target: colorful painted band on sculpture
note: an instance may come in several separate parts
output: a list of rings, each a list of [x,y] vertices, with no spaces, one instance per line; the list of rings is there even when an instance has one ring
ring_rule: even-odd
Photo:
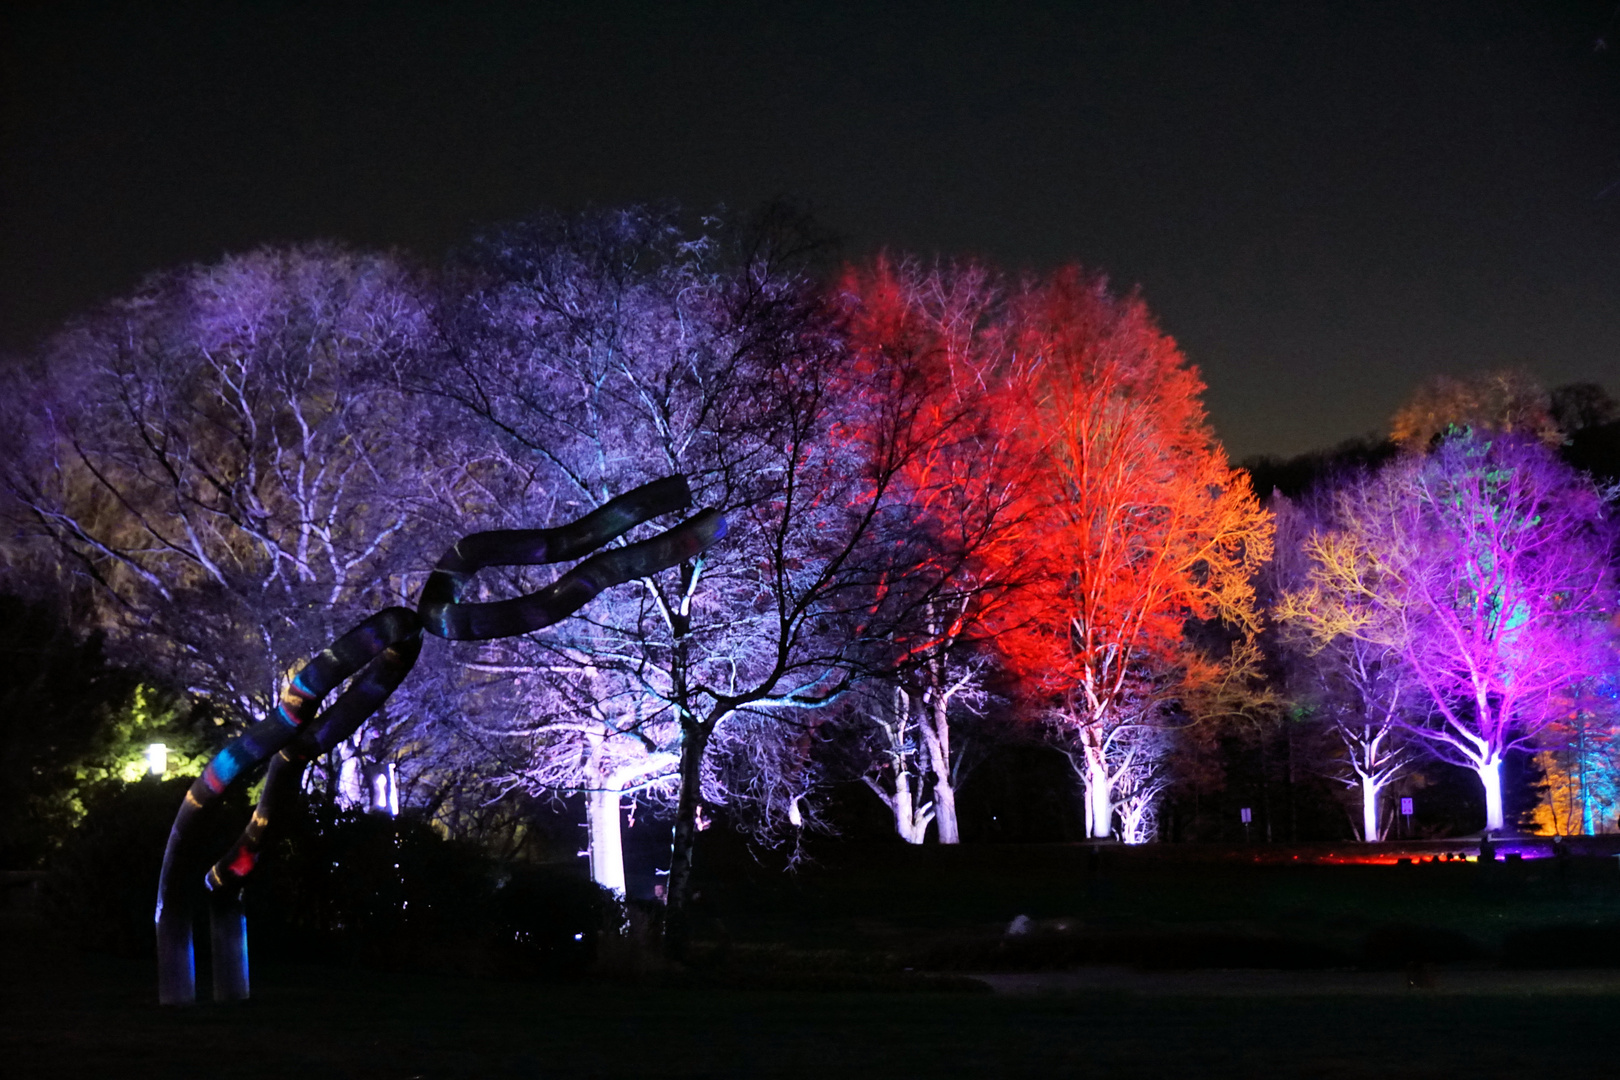
[[[289,743],[271,757],[263,791],[253,815],[238,841],[208,872],[204,881],[210,891],[237,888],[257,863],[266,828],[294,796],[306,765],[352,735],[379,708],[412,670],[421,649],[422,638],[419,632],[389,644],[312,724],[304,724]]]

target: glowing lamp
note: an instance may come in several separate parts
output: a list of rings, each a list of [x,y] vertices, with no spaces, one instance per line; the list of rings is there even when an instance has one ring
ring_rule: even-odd
[[[146,759],[149,775],[160,778],[165,772],[167,767],[167,749],[165,743],[155,742],[148,745],[146,749]]]

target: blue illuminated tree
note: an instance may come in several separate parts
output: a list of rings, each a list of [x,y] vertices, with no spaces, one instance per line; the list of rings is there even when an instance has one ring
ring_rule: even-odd
[[[563,631],[468,654],[468,667],[508,681],[509,710],[484,717],[534,751],[519,778],[543,790],[604,790],[601,829],[617,829],[616,773],[591,767],[593,759],[650,767],[631,781],[652,797],[666,790],[675,810],[669,917],[672,947],[680,949],[701,804],[727,804],[759,825],[793,828],[808,816],[817,710],[837,699],[856,677],[857,642],[882,630],[863,618],[875,585],[869,558],[882,496],[834,439],[843,362],[823,298],[801,255],[807,237],[797,223],[778,215],[738,226],[716,223],[692,233],[667,213],[631,210],[534,220],[496,232],[479,245],[470,287],[451,312],[444,357],[403,374],[407,384],[477,420],[470,455],[487,464],[490,523],[556,506],[594,507],[651,470],[689,476],[697,503],[722,510],[731,526],[726,540],[702,557],[627,590]],[[564,712],[592,716],[589,730],[558,727]],[[672,773],[653,769],[674,757]],[[586,763],[571,773],[558,762]]]

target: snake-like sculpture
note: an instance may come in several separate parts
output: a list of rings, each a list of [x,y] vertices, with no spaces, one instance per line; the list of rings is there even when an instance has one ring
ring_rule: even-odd
[[[535,565],[580,559],[650,519],[687,510],[692,498],[685,477],[672,476],[646,484],[615,498],[576,521],[549,529],[488,531],[465,536],[439,560],[422,590],[417,610],[393,605],[367,618],[301,667],[270,714],[217,754],[188,791],[170,831],[161,872],[156,916],[160,1003],[189,1004],[196,999],[192,924],[197,875],[204,874],[210,912],[214,1001],[245,1000],[250,994],[242,887],[261,853],[266,830],[295,796],[307,764],[353,734],[408,676],[421,650],[423,631],[448,640],[486,640],[530,633],[567,618],[606,589],[668,569],[696,556],[726,535],[726,521],[710,508],[649,539],[597,552],[536,593],[489,603],[463,603],[460,596],[476,572],[485,567]],[[223,857],[204,849],[224,794],[253,775],[268,761],[265,784],[249,824]],[[323,712],[319,707],[328,694],[352,677],[349,687]]]

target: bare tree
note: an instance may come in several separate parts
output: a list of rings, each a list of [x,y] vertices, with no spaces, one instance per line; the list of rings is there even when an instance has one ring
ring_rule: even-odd
[[[668,921],[671,949],[683,948],[693,849],[702,804],[720,796],[803,815],[798,747],[815,724],[800,714],[827,705],[852,684],[852,643],[878,633],[869,610],[875,582],[862,553],[872,546],[888,479],[851,466],[832,436],[841,356],[816,285],[794,261],[800,234],[778,217],[751,228],[688,233],[668,214],[634,211],[545,219],[506,229],[484,242],[439,362],[403,374],[417,390],[457,404],[480,421],[503,461],[499,473],[514,496],[497,501],[511,514],[551,501],[589,508],[654,474],[688,476],[698,504],[723,511],[731,532],[709,552],[592,611],[578,630],[534,639],[514,679],[546,669],[548,681],[512,730],[535,750],[524,775],[537,787],[585,785],[555,772],[554,759],[589,760],[592,744],[606,752],[678,757]],[[600,717],[589,730],[546,731],[560,715],[558,680],[573,708]],[[725,762],[773,766],[770,782],[726,780]],[[474,664],[505,663],[485,652]]]
[[[403,598],[407,586],[396,567],[427,562],[415,556],[433,517],[418,481],[435,467],[420,445],[394,438],[408,401],[361,378],[365,365],[415,350],[429,322],[421,291],[406,271],[390,259],[320,246],[256,252],[162,276],[64,332],[51,343],[37,379],[8,404],[8,423],[26,430],[25,453],[7,463],[6,480],[26,532],[63,560],[87,594],[116,654],[164,667],[240,721],[263,713],[291,665],[362,615]]]
[[[1304,586],[1285,595],[1278,612],[1322,644],[1353,638],[1393,651],[1426,704],[1402,722],[1434,752],[1477,773],[1485,793],[1487,831],[1505,828],[1500,765],[1509,750],[1531,746],[1557,715],[1563,696],[1600,665],[1615,599],[1611,563],[1615,533],[1601,493],[1539,442],[1521,435],[1477,435],[1463,430],[1445,439],[1427,455],[1411,455],[1337,492],[1336,526],[1313,532],[1304,546],[1311,564]]]
[[[961,660],[936,647],[920,663],[914,662],[894,675],[869,685],[855,709],[857,723],[865,732],[866,751],[860,777],[892,813],[896,833],[908,843],[922,844],[941,807],[949,807],[951,831],[941,831],[941,843],[958,843],[954,814],[954,793],[962,779],[967,760],[966,747],[959,734],[962,716],[979,716],[988,697],[984,680],[990,659],[980,652]]]
[[[986,621],[991,612],[1006,608],[1024,575],[1016,558],[1006,556],[1020,541],[1033,494],[1028,446],[1010,423],[1012,402],[1034,373],[1011,343],[1004,286],[998,276],[978,263],[935,263],[879,257],[870,267],[847,271],[840,288],[844,328],[853,363],[842,436],[863,454],[873,477],[884,477],[888,506],[881,515],[883,572],[873,606],[888,613],[896,632],[867,661],[891,683],[890,691],[868,696],[875,757],[864,779],[890,810],[901,838],[920,844],[932,820],[941,844],[959,843],[955,796],[963,765],[961,745],[953,745],[952,717],[962,704],[981,700],[988,661]]]
[[[1087,794],[1084,804],[1086,835],[1097,839],[1110,834],[1128,844],[1141,844],[1158,838],[1158,800],[1172,784],[1171,751],[1176,734],[1169,715],[1175,706],[1175,680],[1163,677],[1150,680],[1144,672],[1136,677],[1141,681],[1122,696],[1122,703],[1109,724],[1087,723],[1070,709],[1061,706],[1050,710],[1046,718],[1051,742],[1062,751]],[[1109,820],[1098,822],[1098,801],[1094,796],[1100,789],[1108,794]]]
[[[1309,716],[1330,729],[1343,753],[1326,770],[1334,779],[1360,794],[1359,832],[1366,843],[1383,839],[1385,816],[1380,813],[1379,793],[1408,773],[1420,750],[1408,734],[1411,713],[1427,708],[1411,674],[1392,645],[1346,636],[1324,641],[1312,636],[1296,617],[1282,620],[1276,636],[1284,683]],[[1334,526],[1333,480],[1329,480],[1298,502],[1277,495],[1271,504],[1277,519],[1277,550],[1267,576],[1274,597],[1304,585],[1312,570],[1307,550],[1313,531]],[[1363,476],[1340,476],[1338,483],[1359,483]]]
[[[1384,839],[1385,828],[1379,802],[1380,793],[1409,772],[1419,753],[1408,733],[1414,712],[1425,708],[1409,670],[1384,645],[1357,639],[1344,639],[1322,648],[1305,662],[1303,696],[1331,728],[1344,750],[1335,778],[1360,793],[1360,834],[1365,843]]]
[[[1152,719],[1167,697],[1216,699],[1216,690],[1245,683],[1256,656],[1251,637],[1260,629],[1252,579],[1271,554],[1273,522],[1254,497],[1245,473],[1231,468],[1202,411],[1202,381],[1172,341],[1160,332],[1139,298],[1114,298],[1103,281],[1070,268],[1026,287],[1017,304],[1014,344],[1040,371],[1017,409],[1015,424],[1036,449],[1038,506],[1019,542],[998,552],[1035,576],[1001,620],[996,646],[1051,717],[1069,726],[1087,763],[1086,793],[1091,836],[1102,839],[1114,834],[1117,733]],[[1187,631],[1195,623],[1220,623],[1231,630],[1228,655],[1216,660]]]

